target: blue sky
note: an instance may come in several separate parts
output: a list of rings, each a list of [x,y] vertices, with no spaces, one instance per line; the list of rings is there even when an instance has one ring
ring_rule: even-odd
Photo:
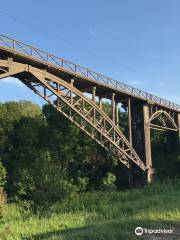
[[[75,0],[55,0],[51,1],[45,0],[33,0],[29,1],[19,0],[9,2],[0,0],[0,11],[1,33],[13,37],[26,43],[32,44],[42,49],[53,53],[58,56],[63,57],[93,69],[116,79],[170,100],[180,104],[180,7],[180,0],[153,0],[149,1],[145,0]],[[41,104],[44,102],[31,91],[17,81],[10,79],[0,80],[0,101],[26,99]]]

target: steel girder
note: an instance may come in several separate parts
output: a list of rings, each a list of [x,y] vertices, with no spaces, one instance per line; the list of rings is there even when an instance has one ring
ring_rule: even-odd
[[[180,107],[179,105],[162,98],[158,97],[154,95],[136,88],[130,86],[126,84],[112,79],[101,74],[79,65],[58,57],[29,45],[1,34],[0,35],[0,50],[16,55],[20,57],[20,56],[27,60],[27,59],[35,61],[39,64],[43,64],[46,66],[50,66],[55,69],[58,69],[58,71],[68,73],[76,77],[77,76],[82,79],[86,81],[92,81],[97,84],[99,84],[103,86],[118,92],[123,93],[128,96],[163,107],[179,112],[180,112]]]
[[[0,75],[0,79],[10,76],[18,77],[22,82],[45,100],[88,135],[108,151],[112,154],[126,166],[129,168],[131,163],[135,164],[137,166],[144,171],[146,170],[146,167],[124,135],[111,119],[96,105],[96,103],[89,99],[81,92],[71,84],[58,77],[51,74],[44,70],[25,64],[14,62],[12,58],[8,60],[0,60]]]

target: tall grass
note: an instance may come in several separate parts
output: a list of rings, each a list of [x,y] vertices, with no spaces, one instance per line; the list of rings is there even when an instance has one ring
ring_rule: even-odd
[[[140,226],[150,228],[180,227],[180,180],[173,181],[168,181],[162,184],[158,183],[143,189],[136,189],[132,191],[118,192],[97,192],[81,194],[73,199],[66,200],[62,203],[58,203],[46,209],[40,208],[34,214],[34,211],[30,205],[26,203],[16,204],[8,204],[6,208],[4,219],[0,224],[0,239],[6,240],[27,239],[42,240],[47,239],[57,240],[55,239],[70,240],[97,240],[117,240],[123,240],[146,239],[146,238],[135,236],[134,231],[135,227]]]

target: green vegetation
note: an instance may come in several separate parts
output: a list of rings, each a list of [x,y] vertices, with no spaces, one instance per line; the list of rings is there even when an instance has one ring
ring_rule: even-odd
[[[3,240],[29,239],[40,240],[61,239],[74,240],[78,239],[89,240],[120,240],[147,239],[145,238],[135,237],[134,231],[135,227],[140,226],[150,228],[169,228],[176,227],[180,221],[180,181],[176,180],[176,182],[167,182],[163,184],[158,184],[146,188],[142,190],[137,190],[121,192],[100,192],[84,193],[73,198],[54,205],[47,209],[36,209],[36,213],[33,213],[34,210],[27,204],[29,203],[22,202],[17,205],[13,204],[8,204],[5,210],[3,221],[1,223],[1,228],[0,235]]]
[[[65,198],[70,195],[73,195],[80,191],[85,191],[95,189],[99,189],[104,186],[103,182],[109,182],[104,180],[117,164],[112,159],[106,152],[55,110],[51,106],[45,105],[42,110],[37,106],[29,102],[10,102],[0,105],[0,156],[4,169],[0,166],[1,176],[5,176],[7,171],[7,179],[0,180],[4,186],[9,198],[16,201],[21,200],[29,200],[39,204],[44,203],[50,204]]]
[[[72,124],[49,105],[44,105],[42,109],[38,106],[28,102],[8,102],[0,105],[0,240],[33,239],[98,239],[124,239],[135,240],[134,228],[138,226],[151,227],[157,227],[174,226],[180,222],[180,183],[179,179],[180,167],[180,154],[177,136],[152,132],[153,154],[154,165],[158,171],[158,175],[161,183],[141,189],[128,190],[128,170],[119,163],[103,149]],[[127,135],[127,111],[120,113],[121,130]],[[104,104],[103,108],[109,114],[109,104]]]

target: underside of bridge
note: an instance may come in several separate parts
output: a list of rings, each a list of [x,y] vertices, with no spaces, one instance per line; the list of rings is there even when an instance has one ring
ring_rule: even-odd
[[[13,39],[0,35],[0,79],[11,76],[19,79],[27,86],[46,101],[104,148],[118,159],[118,161],[125,165],[130,171],[130,179],[134,179],[139,176],[142,182],[145,176],[148,183],[152,182],[156,172],[153,168],[153,164],[151,154],[151,143],[150,128],[162,131],[173,131],[179,134],[180,124],[180,107],[175,104],[147,93],[118,82],[80,66],[64,60]],[[118,111],[120,103],[127,107],[128,113],[128,139],[121,131]],[[109,99],[111,102],[111,116],[108,116],[103,109],[102,99]],[[87,97],[86,93],[90,93],[91,98]]]

